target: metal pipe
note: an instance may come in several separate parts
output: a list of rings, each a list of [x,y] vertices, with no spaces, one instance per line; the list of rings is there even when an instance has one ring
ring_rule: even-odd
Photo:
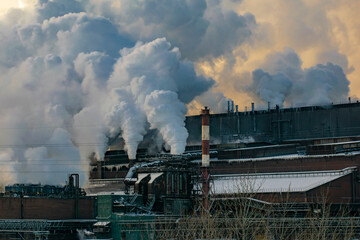
[[[69,178],[69,179],[75,177],[75,197],[74,195],[75,199],[75,219],[78,219],[79,217],[79,186],[80,188],[79,183],[79,174],[71,174]]]
[[[252,108],[253,122],[253,131],[256,132],[256,124],[255,109],[255,104],[253,103],[251,103]]]
[[[127,182],[129,182],[133,180],[133,178],[132,178],[134,174],[134,172],[137,168],[150,166],[155,165],[160,163],[162,161],[156,161],[154,162],[141,164],[131,167],[128,172],[126,176],[125,177],[124,181]]]

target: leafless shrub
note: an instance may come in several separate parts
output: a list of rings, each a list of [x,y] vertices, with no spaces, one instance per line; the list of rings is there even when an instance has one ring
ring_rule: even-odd
[[[211,199],[211,209],[205,210],[199,201],[192,215],[170,220],[157,229],[157,239],[238,239],[247,240],[251,239],[278,240],[305,240],[320,239],[322,240],[353,239],[356,235],[354,230],[360,228],[359,218],[352,217],[349,213],[349,209],[343,206],[334,210],[333,206],[327,201],[328,191],[325,191],[322,196],[318,198],[318,204],[307,204],[308,208],[302,209],[303,213],[300,217],[295,203],[293,203],[289,193],[282,194],[282,200],[278,196],[274,200],[278,203],[273,203],[270,195],[267,202],[255,199],[258,195],[254,185],[250,181],[242,180],[237,187],[239,191],[235,194],[230,194]]]

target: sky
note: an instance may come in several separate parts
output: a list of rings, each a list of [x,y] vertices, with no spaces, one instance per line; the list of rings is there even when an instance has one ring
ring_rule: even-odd
[[[1,14],[5,14],[10,8],[21,8],[25,7],[22,1],[20,0],[8,0],[6,1],[1,1],[0,4],[0,10]]]
[[[87,179],[89,170],[89,160],[102,160],[109,143],[119,137],[123,138],[128,156],[134,158],[139,144],[144,141],[150,142],[150,151],[158,152],[165,148],[175,155],[184,151],[188,134],[184,124],[186,114],[198,114],[202,106],[209,106],[212,113],[226,112],[228,100],[233,100],[241,112],[255,101],[257,109],[267,109],[269,101],[271,106],[291,107],[311,105],[324,105],[347,102],[349,95],[355,102],[360,94],[360,53],[358,49],[360,36],[360,1],[352,0],[115,0],[8,0],[0,2],[0,163],[4,169],[0,177],[0,184],[17,181],[58,183],[65,179],[69,171],[80,172],[82,179]]]
[[[194,61],[197,72],[213,78],[217,83],[214,89],[218,90],[215,95],[225,99],[232,99],[242,109],[253,101],[257,102],[261,105],[267,105],[266,101],[260,99],[248,91],[251,84],[251,76],[253,71],[261,66],[266,56],[275,51],[280,52],[287,48],[293,49],[298,55],[302,62],[302,68],[309,68],[317,64],[325,64],[329,62],[340,65],[343,69],[349,81],[349,95],[355,99],[360,93],[360,60],[360,54],[357,49],[360,33],[360,20],[356,17],[360,6],[359,1],[349,0],[317,0],[313,1],[305,0],[290,1],[282,0],[271,1],[267,0],[244,0],[240,1],[232,0],[223,0],[221,6],[221,11],[234,11],[240,15],[249,13],[253,15],[256,26],[251,29],[251,36],[239,44],[234,44],[228,48],[231,52],[223,51],[211,56],[199,57]],[[0,2],[0,14],[4,14],[11,8],[31,8],[36,4],[37,0],[9,0]],[[189,107],[189,113],[196,113],[196,109],[204,102],[195,100]],[[342,102],[347,101],[340,96],[333,102]],[[114,6],[119,8],[121,1],[112,1]],[[208,1],[207,5],[211,5],[218,1]],[[184,45],[182,51],[188,52],[188,48]],[[284,105],[295,105],[290,102]],[[211,36],[215,38],[222,38],[219,36]],[[212,106],[216,111],[218,106]],[[154,28],[148,27],[150,32]],[[206,51],[206,48],[199,51]],[[209,48],[213,47],[209,44]]]
[[[234,49],[235,62],[231,70],[227,69],[228,62],[224,56],[199,63],[203,73],[207,73],[221,83],[218,87],[226,96],[232,98],[240,105],[242,110],[245,105],[250,106],[250,102],[255,100],[259,105],[259,99],[248,93],[247,86],[251,78],[251,72],[263,65],[266,58],[272,52],[283,52],[285,48],[291,48],[297,53],[302,62],[302,68],[309,68],[318,64],[325,64],[329,62],[340,65],[343,69],[347,78],[350,82],[348,95],[356,100],[360,94],[360,52],[357,48],[360,38],[360,19],[356,16],[360,8],[360,2],[351,0],[330,1],[326,0],[299,0],[295,1],[277,0],[244,0],[242,1],[228,1],[227,6],[240,14],[248,12],[252,13],[256,19],[257,28],[253,33],[254,40],[249,44],[240,46]],[[330,102],[346,102],[346,97],[342,95],[337,98]],[[237,80],[228,80],[229,72],[238,76]]]

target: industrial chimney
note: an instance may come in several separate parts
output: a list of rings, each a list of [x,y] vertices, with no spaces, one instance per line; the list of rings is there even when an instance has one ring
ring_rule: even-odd
[[[209,210],[209,172],[208,168],[210,165],[210,129],[209,130],[210,115],[209,110],[206,106],[205,108],[201,110],[202,122],[202,168],[201,166],[202,174],[202,186],[203,202],[203,206],[205,210]]]
[[[201,112],[202,120],[202,167],[208,167],[210,164],[210,158],[209,154],[210,144],[209,142],[210,138],[209,126],[210,118],[209,110],[206,106]]]

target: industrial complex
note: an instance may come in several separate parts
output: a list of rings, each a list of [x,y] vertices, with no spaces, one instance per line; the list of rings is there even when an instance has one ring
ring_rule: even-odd
[[[164,149],[159,154],[148,150],[147,145],[140,145],[136,159],[129,159],[121,144],[121,139],[108,149],[103,161],[93,162],[90,167],[89,183],[83,190],[79,185],[79,175],[70,173],[66,186],[58,186],[15,184],[6,187],[0,198],[0,239],[114,239],[219,239],[218,235],[211,235],[215,229],[225,239],[267,239],[270,235],[274,239],[300,239],[320,228],[326,239],[327,234],[338,234],[337,239],[360,237],[360,103],[290,108],[277,107],[258,111],[253,103],[250,111],[240,112],[229,102],[228,112],[219,114],[211,114],[211,109],[204,107],[199,115],[186,117],[185,125],[189,133],[185,154],[173,156]],[[224,233],[219,229],[228,229]]]

